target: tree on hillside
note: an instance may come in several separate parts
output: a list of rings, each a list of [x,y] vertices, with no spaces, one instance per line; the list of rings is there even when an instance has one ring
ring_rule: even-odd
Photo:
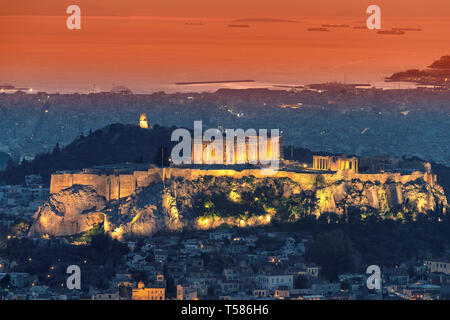
[[[322,267],[322,274],[328,279],[332,281],[336,280],[339,274],[349,272],[353,272],[355,263],[354,263],[356,251],[353,247],[353,243],[340,229],[317,235],[315,241],[311,244],[306,253],[307,259],[316,263]]]

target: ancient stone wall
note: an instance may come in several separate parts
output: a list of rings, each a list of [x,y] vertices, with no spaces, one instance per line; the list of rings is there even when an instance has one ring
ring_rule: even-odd
[[[239,179],[248,176],[254,176],[257,178],[264,178],[268,176],[263,174],[260,169],[254,169],[238,171],[230,169],[224,170],[211,170],[180,168],[151,168],[146,171],[135,171],[131,174],[110,174],[82,173],[84,172],[70,173],[63,172],[53,174],[51,178],[51,186],[50,191],[52,195],[75,185],[82,185],[91,186],[96,190],[98,194],[104,197],[108,200],[113,200],[127,197],[140,188],[146,187],[155,182],[161,181],[163,178],[168,179],[179,177],[190,180],[195,180],[200,177],[205,176],[227,176]],[[327,173],[323,174],[319,173],[301,173],[285,171],[279,171],[272,175],[272,177],[283,178],[288,178],[298,183],[302,189],[307,190],[313,189],[317,182],[321,180],[325,183],[330,184],[340,180],[348,180],[358,179],[364,182],[376,182],[385,183],[389,181],[402,183],[403,184],[418,179],[422,179],[433,187],[436,183],[436,176],[430,173],[414,172],[408,175],[402,175],[399,173],[390,173],[368,174],[354,173],[350,171],[339,171],[335,174]],[[319,175],[323,179],[318,179]]]

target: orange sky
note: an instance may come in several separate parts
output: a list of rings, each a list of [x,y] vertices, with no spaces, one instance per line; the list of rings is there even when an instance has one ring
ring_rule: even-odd
[[[359,16],[371,3],[381,6],[385,14],[390,16],[435,17],[449,18],[450,14],[450,1],[442,0],[320,0],[188,0],[101,0],[3,0],[0,12],[2,14],[17,14],[58,15],[64,13],[66,7],[71,4],[79,4],[87,15],[129,15],[170,16],[234,17],[251,16],[286,16],[290,17],[301,16],[321,16],[325,15],[338,16]]]
[[[422,68],[441,56],[450,53],[450,0],[386,0],[373,2],[364,0],[261,0],[257,1],[241,0],[146,0],[108,1],[88,0],[77,1],[55,0],[2,0],[0,15],[0,82],[50,91],[87,91],[94,85],[105,91],[115,84],[123,84],[138,92],[150,92],[154,90],[179,90],[170,87],[174,82],[240,79],[253,79],[262,83],[302,84],[320,81],[380,81],[391,73],[406,68]],[[420,26],[424,31],[398,36],[381,36],[372,31],[347,29],[323,33],[306,32],[306,28],[319,26],[323,23],[352,23],[366,20],[365,8],[375,2],[382,8],[382,23],[385,28],[396,26]],[[288,18],[303,21],[297,24],[252,23],[250,28],[227,28],[232,19],[246,17]],[[79,4],[82,11],[82,30],[70,31],[65,28],[65,10],[69,4]],[[204,21],[204,26],[185,26],[189,21]],[[117,17],[121,16],[145,16],[145,18]]]

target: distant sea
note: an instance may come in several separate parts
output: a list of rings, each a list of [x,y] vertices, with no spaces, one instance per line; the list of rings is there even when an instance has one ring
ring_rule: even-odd
[[[92,90],[105,91],[116,85],[125,85],[135,93],[197,91],[212,91],[222,87],[271,87],[275,85],[297,85],[333,81],[349,83],[370,83],[379,86],[407,88],[401,84],[383,84],[383,79],[395,72],[415,68],[422,69],[444,54],[450,54],[450,20],[427,19],[410,21],[402,19],[383,19],[383,28],[400,27],[422,27],[422,32],[408,32],[404,35],[380,35],[373,31],[349,28],[335,28],[328,32],[307,32],[307,28],[318,27],[325,23],[334,23],[356,25],[353,21],[364,20],[364,16],[338,19],[323,17],[312,18],[297,17],[301,23],[265,22],[246,22],[250,28],[229,28],[228,24],[237,17],[226,19],[131,17],[83,17],[81,30],[71,32],[65,28],[66,16],[47,16],[2,16],[0,20],[0,84],[8,83],[21,87],[30,87],[37,91],[60,92],[88,92]],[[180,86],[175,86],[174,82],[229,80],[254,79],[256,83],[245,83]]]

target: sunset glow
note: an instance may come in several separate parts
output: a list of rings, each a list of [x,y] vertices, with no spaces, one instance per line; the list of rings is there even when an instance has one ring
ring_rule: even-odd
[[[114,85],[125,84],[135,92],[148,92],[163,90],[170,92],[197,89],[209,89],[209,86],[175,87],[174,82],[238,79],[252,79],[256,82],[250,86],[270,86],[274,84],[301,84],[328,81],[375,83],[397,70],[404,68],[423,68],[431,61],[449,50],[450,36],[450,4],[438,0],[428,1],[425,9],[421,1],[378,1],[382,10],[383,28],[402,27],[421,27],[423,32],[411,32],[401,37],[383,36],[369,30],[352,29],[367,19],[367,1],[345,1],[337,5],[335,1],[244,1],[176,1],[107,1],[76,1],[81,8],[82,30],[68,30],[65,26],[68,15],[64,12],[72,1],[48,1],[44,4],[33,0],[24,5],[24,1],[10,2],[2,7],[0,23],[0,68],[1,72],[0,81],[41,90],[71,92],[87,92],[91,90],[110,90]],[[319,26],[328,23],[348,23],[353,27],[324,33],[306,32],[307,28]],[[249,19],[248,28],[228,28],[234,19]],[[269,22],[262,19],[284,19],[297,22]]]

